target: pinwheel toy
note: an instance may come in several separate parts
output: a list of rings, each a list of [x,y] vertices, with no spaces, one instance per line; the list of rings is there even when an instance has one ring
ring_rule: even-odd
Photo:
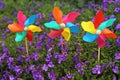
[[[62,34],[62,35],[66,41],[70,41],[69,40],[71,36],[70,32],[74,33],[78,33],[79,31],[78,27],[71,22],[74,22],[77,17],[78,17],[79,13],[77,12],[71,12],[65,16],[63,18],[63,13],[62,12],[59,8],[55,6],[53,10],[53,15],[56,21],[51,21],[44,24],[45,26],[46,27],[51,29],[50,34],[49,32],[48,36],[53,39]]]
[[[17,23],[9,24],[8,27],[10,31],[15,32],[16,32],[16,36],[15,41],[18,42],[22,41],[25,37],[26,37],[25,42],[26,40],[26,50],[27,48],[27,40],[26,39],[28,39],[30,41],[32,41],[33,37],[32,32],[41,32],[42,31],[41,28],[40,28],[37,26],[33,25],[37,17],[35,16],[37,15],[34,15],[30,16],[26,21],[26,16],[24,15],[22,11],[19,11],[17,15],[18,22]],[[28,49],[27,52],[28,54]]]
[[[106,38],[117,38],[116,34],[109,30],[108,27],[109,27],[113,24],[116,19],[114,18],[109,19],[106,21],[104,21],[104,15],[102,11],[100,9],[96,15],[94,19],[94,22],[88,21],[89,22],[84,22],[84,20],[81,24],[81,25],[83,29],[83,30],[87,32],[83,37],[83,40],[87,42],[91,42],[89,43],[96,41],[98,44],[98,63],[100,59],[100,48],[103,48],[105,44]]]

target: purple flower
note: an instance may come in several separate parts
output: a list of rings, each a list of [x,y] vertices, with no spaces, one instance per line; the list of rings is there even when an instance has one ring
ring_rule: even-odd
[[[118,26],[115,27],[116,30],[120,30],[120,23],[116,25]]]
[[[47,71],[48,71],[48,67],[45,63],[42,68],[42,70]]]
[[[42,18],[42,14],[39,13],[35,15],[38,17],[36,18],[41,19]]]
[[[48,75],[49,79],[53,80],[57,80],[56,79],[53,69],[52,71],[48,73]]]
[[[4,8],[5,5],[4,2],[0,2],[0,9]]]
[[[66,76],[66,78],[71,79],[72,77],[72,76],[69,72]]]
[[[14,62],[14,58],[10,57],[7,59],[7,63],[9,64],[12,64]]]
[[[114,66],[116,67],[112,68],[112,70],[114,73],[118,73],[119,71],[119,70],[118,66]]]
[[[115,62],[109,62],[110,67],[114,67],[115,66]]]
[[[42,3],[40,1],[37,6],[40,7],[42,6]]]
[[[15,59],[20,62],[23,62],[24,60],[24,59],[21,55],[17,57],[19,58]]]
[[[36,62],[39,58],[39,57],[38,53],[33,53],[31,56],[31,58],[35,60]]]
[[[9,80],[17,80],[13,75],[9,75]]]
[[[62,55],[60,55],[58,59],[58,63],[60,64],[61,62],[66,61],[66,57]]]
[[[35,70],[37,71],[32,71],[32,75],[34,79],[35,80],[44,80],[44,78],[39,70]]]
[[[120,58],[120,53],[117,52],[117,54],[116,52],[114,56],[116,60],[119,60]]]
[[[119,12],[120,10],[120,8],[115,8],[114,10],[115,12]]]
[[[97,58],[97,55],[99,55],[95,52],[91,55],[95,58]]]
[[[19,66],[15,66],[14,69],[14,70],[16,73],[16,75],[21,74],[23,73],[23,69]]]
[[[55,52],[54,55],[55,60],[56,59],[59,58],[59,52]]]
[[[115,18],[116,16],[115,15],[111,15],[110,18]]]
[[[51,60],[48,64],[48,67],[53,68],[54,66],[53,62]]]
[[[4,33],[2,33],[2,37],[3,39],[6,38],[6,34]]]
[[[29,70],[33,71],[34,69],[35,71],[35,65],[30,65],[29,68]]]
[[[110,48],[111,46],[109,42],[107,42],[106,45],[107,48]]]
[[[120,46],[120,37],[119,37],[115,40],[117,40],[117,43],[116,43],[119,48]]]
[[[95,74],[101,74],[101,66],[100,65],[96,65],[96,67],[92,68],[92,73]]]

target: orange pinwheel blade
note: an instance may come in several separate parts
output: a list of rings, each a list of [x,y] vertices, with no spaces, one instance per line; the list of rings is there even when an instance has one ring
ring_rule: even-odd
[[[9,30],[13,32],[22,32],[22,29],[18,23],[12,23],[14,24],[9,24],[8,27]]]
[[[117,35],[108,29],[107,28],[103,30],[102,33],[102,35],[103,33],[105,37],[110,38],[117,38]]]
[[[62,21],[62,17],[63,13],[62,12],[59,8],[55,6],[53,10],[53,15],[57,23],[60,24]]]
[[[100,10],[96,15],[94,18],[94,24],[96,30],[99,26],[104,20],[104,16],[103,11]]]

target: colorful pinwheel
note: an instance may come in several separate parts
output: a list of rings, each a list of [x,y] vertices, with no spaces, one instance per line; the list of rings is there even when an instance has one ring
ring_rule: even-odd
[[[104,16],[102,11],[99,11],[96,15],[94,19],[94,22],[88,21],[89,22],[84,22],[84,21],[81,23],[82,27],[84,30],[84,31],[88,32],[83,36],[83,40],[87,42],[92,42],[96,40],[98,44],[99,49],[100,48],[104,47],[106,39],[107,38],[117,38],[116,34],[109,30],[107,27],[109,27],[113,24],[116,19],[114,18],[109,19],[106,21],[104,21]]]
[[[98,64],[100,60],[100,48],[103,48],[105,44],[106,38],[117,38],[116,34],[109,30],[107,27],[109,27],[113,24],[116,19],[114,18],[112,18],[106,21],[104,21],[104,16],[102,11],[99,11],[96,15],[94,19],[94,22],[89,21],[87,22],[83,22],[81,23],[82,27],[82,28],[85,29],[83,30],[88,32],[83,36],[83,40],[87,42],[92,42],[96,40],[96,41],[98,44]]]
[[[71,22],[74,22],[75,20],[78,16],[79,15],[78,12],[72,12],[68,14],[64,17],[62,19],[63,14],[61,10],[57,7],[54,7],[53,11],[53,15],[56,21],[51,21],[47,23],[43,24],[46,25],[44,26],[51,29],[51,32],[47,35],[51,38],[55,38],[60,35],[62,34],[62,35],[67,42],[69,40],[71,36],[70,32],[74,33],[78,33],[79,31],[78,27]]]
[[[26,21],[26,16],[24,15],[22,11],[19,11],[17,15],[18,23],[9,24],[8,27],[12,32],[17,32],[16,35],[15,41],[18,42],[22,41],[25,37],[30,41],[32,41],[33,37],[32,32],[41,32],[42,31],[41,28],[40,28],[37,26],[33,25],[36,19],[36,15],[34,15],[30,16]]]

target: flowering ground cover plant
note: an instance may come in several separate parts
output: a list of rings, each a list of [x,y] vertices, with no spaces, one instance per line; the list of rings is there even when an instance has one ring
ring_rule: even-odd
[[[44,0],[40,1],[36,0],[3,0],[1,1],[0,2],[0,80],[119,80],[120,78],[120,44],[120,15],[119,17],[120,11],[120,1],[118,0],[98,0],[97,2],[93,0],[74,0],[64,1]],[[93,42],[92,44],[84,42],[82,39],[85,33],[85,30],[84,32],[81,25],[80,25],[82,21],[90,21],[94,22],[93,18],[95,15],[100,9],[104,12],[105,20],[106,21],[111,18],[116,18],[116,20],[113,25],[109,29],[113,32],[118,36],[116,39],[107,39],[104,47],[101,51],[101,60],[99,64],[97,61],[97,43]],[[48,22],[49,21],[54,21],[55,19],[52,13],[51,14],[52,9],[53,11],[54,5],[58,6],[62,11],[65,14],[70,13],[68,12],[74,11],[81,14],[76,19],[74,22],[76,27],[78,27],[80,31],[80,33],[75,34],[70,38],[69,42],[67,42],[63,39],[61,39],[61,35],[60,34],[57,38],[53,39],[49,37],[48,36],[49,29],[48,29],[44,27],[44,23]],[[24,42],[24,40],[21,42],[16,43],[14,39],[15,37],[15,33],[13,33],[7,28],[8,24],[11,24],[17,21],[16,17],[18,12],[21,10],[27,16],[31,15],[36,14],[36,20],[35,25],[39,26],[42,30],[42,32],[34,34],[33,39],[34,40],[29,43],[29,54],[26,58],[26,48]]]

